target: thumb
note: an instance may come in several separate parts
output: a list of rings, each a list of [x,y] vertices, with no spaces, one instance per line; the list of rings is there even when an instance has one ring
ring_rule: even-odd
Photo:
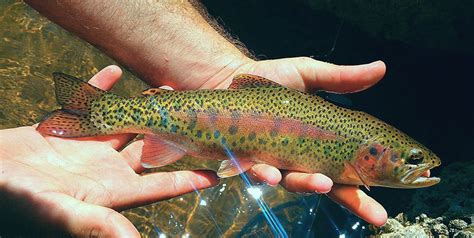
[[[291,58],[294,62],[298,72],[301,76],[304,82],[307,91],[313,91],[317,89],[322,89],[328,91],[344,93],[349,92],[354,92],[363,90],[378,82],[385,75],[386,67],[382,61],[376,61],[369,64],[359,65],[351,65],[347,66],[343,65],[336,65],[320,61],[305,57],[300,57],[298,58]]]
[[[84,202],[63,194],[58,194],[51,194],[50,198],[46,198],[53,204],[60,204],[60,207],[50,210],[52,216],[58,219],[61,224],[66,230],[74,236],[83,237],[140,237],[138,232],[131,222],[118,212],[109,208],[91,204]]]

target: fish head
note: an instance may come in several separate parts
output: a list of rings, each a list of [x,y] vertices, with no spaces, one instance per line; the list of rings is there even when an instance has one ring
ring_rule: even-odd
[[[431,186],[439,183],[440,178],[434,177],[429,177],[429,170],[442,164],[441,160],[432,152],[419,143],[409,143],[397,144],[397,146],[373,142],[361,146],[358,151],[357,156],[354,162],[353,166],[363,184],[367,186],[379,186],[395,188],[419,188]]]

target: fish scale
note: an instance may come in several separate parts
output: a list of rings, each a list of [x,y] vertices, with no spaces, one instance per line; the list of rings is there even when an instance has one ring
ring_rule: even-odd
[[[66,85],[69,89],[62,87],[57,91],[57,98],[63,109],[41,122],[38,129],[42,134],[65,137],[73,137],[93,135],[110,135],[122,133],[136,133],[145,134],[142,162],[145,167],[159,167],[175,161],[186,155],[202,159],[224,160],[217,174],[222,177],[233,176],[248,169],[255,163],[266,163],[281,169],[292,170],[312,173],[319,172],[327,175],[338,183],[371,186],[404,187],[428,186],[438,182],[433,178],[420,178],[419,173],[440,165],[440,160],[433,152],[395,128],[363,112],[351,110],[334,105],[318,96],[290,89],[258,76],[250,75],[240,75],[236,77],[228,90],[208,90],[174,91],[159,89],[151,89],[144,91],[141,97],[125,98],[96,89],[76,78],[62,74],[55,74],[56,87]],[[76,114],[74,132],[65,124],[61,124],[57,118],[64,118],[66,112],[68,118],[73,118]],[[235,152],[241,168],[227,161],[225,148]],[[77,120],[84,129],[82,134],[77,132]],[[69,109],[71,102],[73,110]]]

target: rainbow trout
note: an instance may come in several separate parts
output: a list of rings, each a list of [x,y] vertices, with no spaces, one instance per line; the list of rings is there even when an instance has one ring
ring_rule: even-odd
[[[154,88],[144,91],[142,96],[127,98],[121,97],[94,87],[77,78],[60,73],[54,73],[57,100],[63,108],[53,112],[40,123],[37,129],[43,135],[62,137],[78,137],[132,133],[145,134],[141,162],[147,168],[163,166],[176,161],[186,155],[197,158],[223,160],[217,174],[221,177],[228,177],[240,174],[256,163],[265,163],[281,169],[312,173],[319,172],[329,176],[335,183],[357,185],[402,188],[415,188],[431,186],[440,182],[439,178],[426,176],[428,170],[441,164],[440,159],[430,150],[395,128],[363,112],[351,110],[334,105],[317,96],[287,88],[264,78],[253,75],[237,75],[228,90],[208,90],[174,91]],[[232,162],[225,154],[229,151],[236,155],[238,163]]]

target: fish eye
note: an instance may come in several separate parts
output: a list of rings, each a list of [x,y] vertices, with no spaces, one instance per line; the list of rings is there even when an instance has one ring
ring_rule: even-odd
[[[423,160],[423,154],[421,150],[417,149],[413,149],[411,150],[410,151],[408,157],[406,161],[410,164],[416,165],[420,164]]]

